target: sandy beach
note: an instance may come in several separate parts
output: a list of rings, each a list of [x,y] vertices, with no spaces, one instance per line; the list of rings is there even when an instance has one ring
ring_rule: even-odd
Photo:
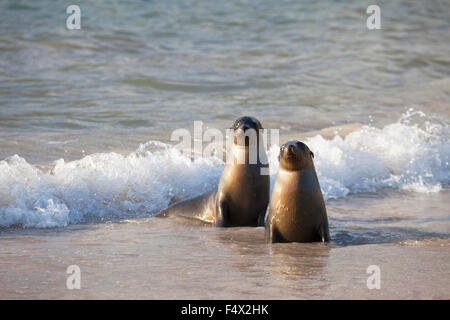
[[[264,228],[244,228],[222,229],[202,226],[177,219],[159,219],[151,218],[103,224],[70,226],[66,228],[49,230],[10,230],[1,232],[1,249],[0,298],[5,299],[449,299],[449,254],[450,246],[448,240],[432,239],[417,240],[412,234],[418,231],[405,229],[399,240],[386,242],[357,239],[354,244],[264,244]],[[74,264],[79,266],[81,271],[81,290],[70,290],[66,289],[67,267]],[[366,270],[369,265],[379,265],[381,270],[381,289],[368,290],[366,282],[368,277]],[[330,207],[331,226],[335,226],[337,208]],[[376,226],[371,228],[364,227],[364,233],[383,233]],[[350,226],[354,231],[358,226]]]

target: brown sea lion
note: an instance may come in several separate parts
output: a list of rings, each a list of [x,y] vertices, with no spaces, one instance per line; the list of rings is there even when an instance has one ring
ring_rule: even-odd
[[[217,189],[209,193],[176,204],[162,211],[158,216],[170,216],[174,215],[193,218],[212,223],[219,227],[260,226],[264,225],[264,218],[270,197],[270,178],[268,174],[261,174],[268,171],[267,158],[259,132],[263,129],[259,121],[252,117],[241,117],[234,122],[231,128],[233,132],[233,141],[230,152],[231,157],[225,166]]]
[[[299,141],[290,141],[281,146],[279,157],[279,167],[269,206],[269,210],[266,222],[266,240],[271,243],[280,242],[303,242],[326,241],[330,240],[327,213],[313,161],[314,155],[306,145]]]

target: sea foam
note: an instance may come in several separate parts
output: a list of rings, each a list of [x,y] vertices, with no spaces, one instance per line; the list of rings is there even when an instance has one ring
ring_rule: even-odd
[[[99,219],[112,217],[127,218],[149,216],[165,208],[174,200],[186,199],[213,189],[218,183],[224,164],[221,160],[215,157],[200,158],[193,161],[174,147],[157,141],[149,141],[127,156],[114,153],[91,154],[79,160],[68,162],[61,159],[54,162],[49,171],[41,170],[16,154],[0,162],[0,227],[16,226],[41,228],[48,227],[60,227],[83,222],[90,218]],[[304,141],[315,154],[315,165],[325,199],[340,198],[352,193],[375,192],[383,188],[394,188],[412,192],[438,192],[450,182],[450,153],[449,126],[444,122],[426,116],[419,112],[409,111],[397,121],[382,128],[367,125],[361,127],[343,138],[337,135],[330,141],[318,135]],[[279,145],[272,145],[268,151],[271,173],[271,181],[273,185],[278,164],[277,159]]]
[[[448,125],[440,121],[428,117],[420,112],[410,110],[397,121],[382,128],[378,128],[371,126],[364,126],[354,131],[344,138],[337,136],[330,140],[326,140],[320,136],[315,136],[305,141],[315,153],[316,157],[315,162],[318,175],[325,198],[337,198],[345,196],[350,193],[367,192],[373,192],[386,187],[396,188],[416,192],[437,192],[450,181],[450,172],[449,168],[450,156],[450,131]]]

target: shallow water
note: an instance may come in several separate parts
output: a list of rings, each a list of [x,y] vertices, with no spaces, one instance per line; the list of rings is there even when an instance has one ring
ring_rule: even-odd
[[[70,31],[65,28],[67,2],[45,0],[0,2],[0,264],[0,298],[424,298],[448,298],[450,215],[449,206],[450,160],[450,12],[446,1],[381,1],[382,30],[368,31],[365,11],[370,2],[358,1],[310,3],[306,1],[230,1],[218,3],[197,0],[153,2],[81,1],[82,30]],[[265,245],[262,228],[215,229],[175,219],[159,220],[150,217],[171,202],[191,197],[215,188],[224,165],[220,157],[209,156],[193,162],[174,148],[170,139],[172,131],[179,128],[193,129],[193,121],[203,121],[205,128],[227,129],[235,118],[244,114],[258,117],[266,128],[280,129],[280,144],[289,138],[303,139],[315,154],[315,164],[328,210],[332,242],[326,245],[314,244]],[[69,264],[81,265],[84,289],[75,292],[65,289],[66,269]],[[382,274],[382,290],[368,290],[365,284],[367,265],[379,264]],[[344,135],[325,134],[321,129],[344,125],[354,128]],[[268,149],[273,184],[279,142]]]
[[[241,228],[223,229],[207,227],[180,220],[150,218],[125,221],[119,223],[88,225],[77,225],[55,230],[39,230],[31,229],[2,232],[0,252],[2,257],[0,280],[2,284],[1,296],[11,298],[50,298],[77,299],[81,298],[136,299],[322,299],[448,299],[449,274],[448,267],[450,250],[448,240],[432,244],[425,240],[416,241],[417,235],[404,229],[402,242],[343,246],[332,244],[285,244],[265,245],[263,228]],[[81,269],[81,290],[66,290],[66,267],[76,264]],[[381,289],[369,290],[366,284],[368,276],[365,271],[369,265],[379,265],[381,273]],[[382,227],[375,225],[371,232],[386,232]]]

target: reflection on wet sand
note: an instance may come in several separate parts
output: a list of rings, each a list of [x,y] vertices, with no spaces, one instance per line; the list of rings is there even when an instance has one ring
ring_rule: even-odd
[[[206,241],[217,242],[221,244],[221,249],[227,251],[222,254],[228,257],[224,262],[227,266],[221,266],[229,271],[237,271],[245,276],[247,283],[264,286],[270,286],[273,290],[287,293],[286,298],[298,296],[299,291],[303,294],[303,290],[308,290],[310,297],[319,297],[330,284],[327,274],[328,262],[334,244],[312,243],[288,243],[270,244],[266,243],[264,228],[233,228],[225,229],[211,228],[203,237]]]
[[[269,245],[268,251],[269,251],[268,257],[270,260],[270,275],[274,281],[282,281],[288,287],[293,290],[309,290],[311,297],[317,296],[319,292],[326,292],[330,282],[327,276],[327,271],[331,246],[330,244],[314,243],[289,243],[287,244],[275,244]]]

